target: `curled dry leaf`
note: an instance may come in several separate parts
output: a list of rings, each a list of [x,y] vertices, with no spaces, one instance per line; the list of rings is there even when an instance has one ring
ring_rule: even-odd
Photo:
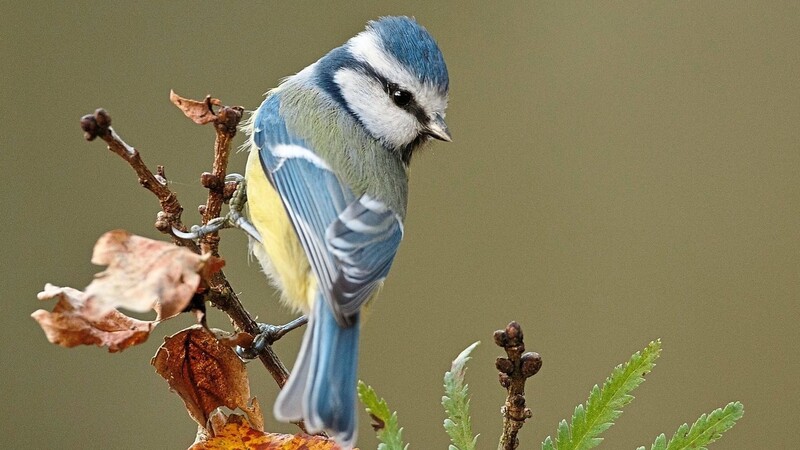
[[[243,348],[250,348],[253,344],[254,338],[251,334],[244,332],[239,332],[231,335],[218,336],[219,341],[224,345],[230,347],[234,347],[239,346]]]
[[[198,439],[188,450],[228,450],[232,449],[253,450],[338,450],[341,448],[334,443],[336,442],[318,436],[300,435],[291,435],[275,433],[267,433],[252,428],[243,417],[235,414],[225,418],[222,413],[216,413],[211,421],[213,425],[213,436],[203,435],[198,435]]]
[[[144,321],[129,317],[114,309],[101,307],[83,292],[69,287],[58,287],[47,283],[44,290],[37,295],[40,300],[58,299],[52,312],[39,309],[31,315],[43,329],[50,342],[67,348],[82,345],[107,346],[110,352],[117,352],[129,347],[146,341],[156,322]]]
[[[210,105],[219,106],[222,104],[219,99],[207,97],[205,101],[199,101],[183,98],[171,90],[170,97],[171,102],[181,109],[185,115],[197,124],[203,125],[212,122],[216,119],[216,114],[210,109]]]
[[[139,312],[155,309],[159,320],[171,317],[179,313],[186,307],[199,286],[201,279],[220,269],[224,263],[221,259],[208,255],[198,255],[183,247],[179,247],[167,242],[153,240],[135,235],[123,230],[115,230],[104,234],[96,243],[92,258],[93,264],[108,265],[107,269],[97,274],[86,290],[86,294],[109,308],[121,307]]]
[[[237,408],[245,412],[252,428],[263,430],[263,418],[260,407],[255,398],[250,401],[250,390],[245,365],[232,349],[219,341],[215,335],[208,330],[198,325],[183,330],[167,338],[151,361],[157,372],[166,379],[171,389],[182,398],[191,417],[202,427],[209,430],[209,419],[213,411],[220,407],[225,407],[233,410]]]

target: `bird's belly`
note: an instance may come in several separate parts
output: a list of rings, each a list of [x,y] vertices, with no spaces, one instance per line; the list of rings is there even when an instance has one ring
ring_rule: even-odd
[[[268,180],[263,170],[257,149],[252,149],[249,154],[246,171],[249,218],[262,237],[262,244],[253,242],[252,251],[273,283],[282,293],[282,298],[287,304],[304,312],[308,312],[315,296],[317,284],[304,251],[278,194]]]

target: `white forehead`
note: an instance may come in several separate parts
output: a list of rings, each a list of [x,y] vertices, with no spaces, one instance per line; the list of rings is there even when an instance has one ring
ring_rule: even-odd
[[[391,82],[398,84],[401,88],[409,90],[414,96],[418,104],[423,107],[428,114],[436,113],[443,114],[447,104],[447,96],[439,93],[438,89],[429,83],[424,83],[393,56],[387,52],[381,42],[380,37],[375,31],[369,29],[360,33],[349,40],[346,46],[348,50],[356,59],[369,65],[379,74]]]

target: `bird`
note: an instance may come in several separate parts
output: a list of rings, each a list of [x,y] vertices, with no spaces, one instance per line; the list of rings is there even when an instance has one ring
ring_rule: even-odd
[[[357,438],[356,394],[359,336],[362,310],[378,293],[389,271],[404,233],[403,224],[407,210],[409,165],[413,154],[432,140],[452,141],[445,119],[450,81],[442,52],[430,33],[412,17],[385,17],[368,22],[364,30],[266,93],[266,98],[245,124],[249,150],[245,174],[248,215],[261,240],[251,239],[251,250],[285,303],[308,315],[308,322],[294,367],[273,408],[276,419],[287,422],[303,420],[309,433],[325,432],[343,448],[352,448]]]

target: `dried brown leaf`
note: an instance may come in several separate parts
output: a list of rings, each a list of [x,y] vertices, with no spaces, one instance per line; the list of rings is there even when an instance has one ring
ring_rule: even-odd
[[[40,309],[31,315],[41,326],[50,342],[68,348],[80,345],[88,345],[107,346],[110,352],[117,352],[129,347],[146,341],[157,322],[144,321],[129,317],[116,310],[103,307],[87,297],[85,293],[69,287],[58,287],[47,283],[44,290],[37,295],[40,300],[58,299],[52,312]]]
[[[93,264],[108,265],[107,269],[97,274],[86,290],[86,295],[109,308],[121,307],[139,312],[155,309],[159,320],[171,317],[179,313],[186,307],[199,286],[202,276],[213,270],[219,270],[224,263],[221,259],[208,255],[198,255],[183,247],[179,247],[167,242],[153,240],[135,235],[123,230],[115,230],[104,234],[96,243],[92,258]]]
[[[212,412],[221,406],[232,410],[238,408],[246,413],[251,426],[256,429],[263,430],[263,419],[259,405],[255,399],[250,400],[250,390],[245,365],[232,349],[220,342],[215,335],[205,328],[198,325],[181,331],[167,338],[151,361],[157,372],[166,379],[171,388],[182,398],[191,417],[202,427],[209,429],[209,418]]]
[[[217,99],[208,97],[203,101],[191,100],[180,96],[171,90],[170,97],[171,102],[181,109],[185,115],[197,124],[203,125],[212,122],[216,119],[216,115],[210,108],[211,105],[220,106],[221,102]]]
[[[253,335],[245,332],[239,332],[231,335],[217,336],[221,343],[230,347],[234,347],[239,346],[244,348],[248,348],[252,346],[254,339]]]
[[[213,436],[199,435],[197,440],[188,450],[228,450],[232,449],[253,450],[338,450],[341,448],[333,441],[325,438],[300,434],[296,435],[273,433],[267,433],[252,428],[243,417],[234,414],[227,418],[220,413],[215,413],[211,421],[213,425]]]

